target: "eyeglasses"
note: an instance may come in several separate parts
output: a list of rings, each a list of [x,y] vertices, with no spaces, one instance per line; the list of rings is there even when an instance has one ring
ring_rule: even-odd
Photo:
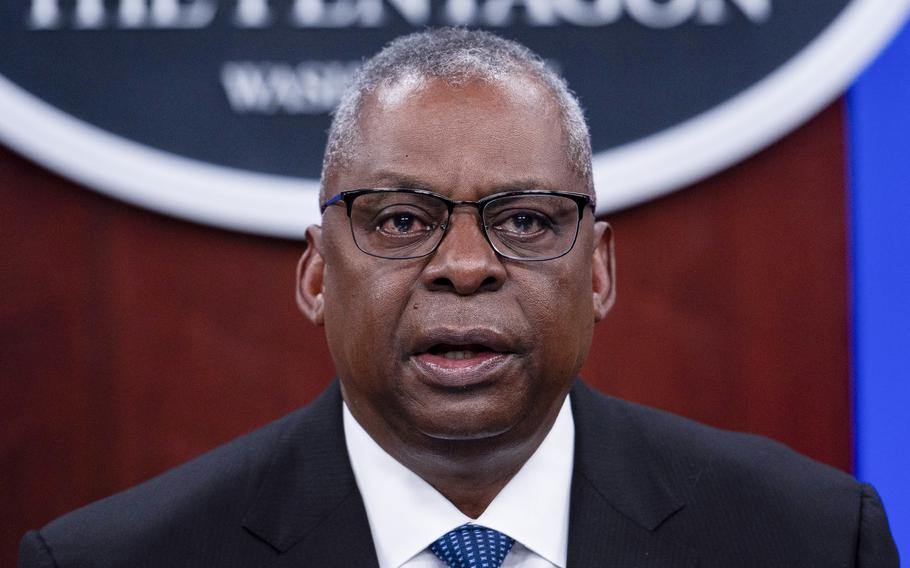
[[[413,259],[429,255],[435,251],[445,236],[454,209],[459,206],[476,206],[484,236],[493,249],[504,258],[526,261],[542,261],[562,257],[573,248],[585,207],[593,207],[593,199],[588,194],[538,190],[497,193],[476,201],[455,201],[429,191],[413,189],[376,188],[343,191],[320,206],[323,214],[329,206],[345,203],[355,244],[365,254],[386,259]]]

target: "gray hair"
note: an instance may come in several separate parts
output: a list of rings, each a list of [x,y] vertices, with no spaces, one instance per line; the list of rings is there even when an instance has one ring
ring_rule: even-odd
[[[575,171],[586,184],[589,192],[593,195],[590,136],[580,103],[565,81],[550,68],[540,57],[524,46],[484,31],[459,28],[441,28],[411,34],[396,39],[365,63],[343,95],[332,121],[323,162],[321,198],[324,198],[327,172],[351,162],[358,142],[360,113],[368,95],[409,78],[435,78],[456,86],[477,79],[493,83],[524,74],[537,81],[551,94],[557,105],[564,131],[567,159]]]

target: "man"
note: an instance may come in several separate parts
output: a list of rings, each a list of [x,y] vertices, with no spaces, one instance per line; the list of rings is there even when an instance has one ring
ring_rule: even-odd
[[[594,393],[574,378],[586,357],[594,324],[607,314],[615,294],[611,229],[594,218],[589,138],[579,106],[562,81],[525,48],[485,33],[451,29],[420,33],[396,41],[368,63],[338,109],[329,137],[323,173],[322,227],[309,227],[298,279],[298,304],[309,319],[323,326],[340,380],[312,405],[131,490],[73,513],[23,537],[21,566],[367,566],[395,567],[486,566],[524,567],[581,566],[897,566],[898,560],[880,501],[872,488],[765,439],[720,431]]]

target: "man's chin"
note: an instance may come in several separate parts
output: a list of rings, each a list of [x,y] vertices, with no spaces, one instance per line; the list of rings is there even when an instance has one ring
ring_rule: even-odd
[[[421,412],[411,417],[410,424],[419,432],[430,439],[442,441],[471,441],[492,440],[506,435],[516,427],[520,417],[501,412],[502,407],[490,401],[476,402],[476,404],[468,404],[438,405],[424,408],[430,412]],[[500,413],[492,412],[499,406]]]
[[[402,385],[407,387],[398,391],[400,408],[399,427],[409,428],[433,440],[448,441],[488,440],[501,437],[516,429],[528,416],[530,403],[526,380],[519,374],[488,374],[486,379],[474,385],[461,387],[442,387],[432,382],[428,383],[425,376],[407,376],[402,381]]]
[[[504,435],[512,429],[508,427],[495,427],[478,428],[476,424],[454,425],[449,424],[443,425],[434,425],[418,429],[422,434],[432,439],[442,441],[489,441]]]

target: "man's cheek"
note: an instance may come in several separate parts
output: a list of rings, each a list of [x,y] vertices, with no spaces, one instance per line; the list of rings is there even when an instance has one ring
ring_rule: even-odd
[[[372,279],[372,284],[368,291],[368,296],[372,302],[392,311],[402,302],[409,292],[411,286],[405,274],[399,273],[385,275],[381,274]]]

